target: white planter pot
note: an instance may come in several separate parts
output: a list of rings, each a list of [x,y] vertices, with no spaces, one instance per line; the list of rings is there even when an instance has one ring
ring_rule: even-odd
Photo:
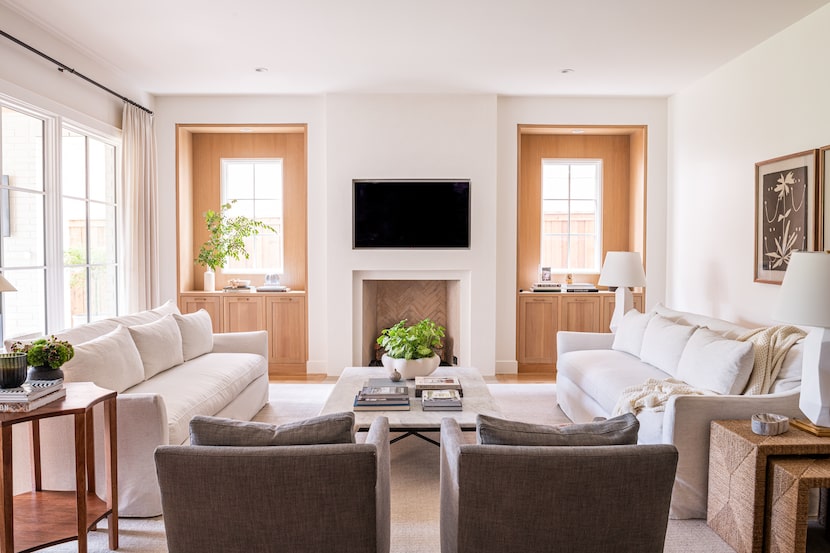
[[[206,270],[204,274],[203,289],[205,291],[215,291],[215,273],[210,270]]]
[[[381,359],[383,365],[391,376],[393,370],[397,370],[401,375],[401,379],[413,379],[417,376],[427,376],[436,370],[440,363],[440,357],[434,354],[432,357],[413,360],[391,358],[384,354]]]

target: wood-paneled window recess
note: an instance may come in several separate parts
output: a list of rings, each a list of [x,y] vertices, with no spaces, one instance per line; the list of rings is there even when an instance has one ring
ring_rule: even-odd
[[[307,321],[306,300],[307,272],[307,131],[306,125],[227,125],[190,124],[177,126],[177,229],[179,305],[183,313],[204,308],[210,313],[215,333],[266,329],[269,333],[269,371],[272,375],[287,374],[305,374],[307,358]],[[261,234],[246,241],[250,259],[228,262],[224,268],[216,270],[216,290],[202,290],[204,269],[193,262],[208,236],[203,214],[209,209],[216,211],[227,202],[232,202],[232,211],[261,221],[275,228],[278,232]],[[264,285],[266,274],[278,273],[280,284],[290,288],[290,292],[221,293],[231,279],[249,279],[253,287]]]
[[[614,304],[614,294],[597,285],[602,261],[608,251],[638,251],[646,264],[645,246],[646,126],[568,126],[518,125],[517,296],[517,361],[520,372],[555,372],[556,354],[556,331],[561,330],[608,332]],[[544,267],[549,269],[550,281],[562,283],[572,281],[597,286],[601,292],[575,293],[528,292],[539,279]],[[644,289],[634,289],[635,308],[643,310]]]

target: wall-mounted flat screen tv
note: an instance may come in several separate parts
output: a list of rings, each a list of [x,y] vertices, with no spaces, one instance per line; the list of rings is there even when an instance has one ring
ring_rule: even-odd
[[[470,181],[462,179],[387,180],[354,179],[353,184],[353,245],[354,249],[367,248],[470,248]]]

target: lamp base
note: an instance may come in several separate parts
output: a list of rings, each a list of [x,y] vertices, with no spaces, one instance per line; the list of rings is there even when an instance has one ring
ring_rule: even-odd
[[[792,418],[794,419],[790,419],[790,426],[820,437],[830,437],[830,427],[816,425],[809,420]]]

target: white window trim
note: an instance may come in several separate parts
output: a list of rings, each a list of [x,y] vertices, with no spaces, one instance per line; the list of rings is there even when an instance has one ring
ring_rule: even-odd
[[[596,198],[597,204],[597,217],[596,226],[597,244],[595,257],[596,269],[552,268],[552,270],[563,271],[573,274],[599,274],[602,262],[603,241],[602,243],[603,229],[602,225],[604,206],[604,199],[602,194],[603,188],[603,176],[604,162],[602,158],[542,158],[542,176],[544,173],[544,166],[547,162],[564,165],[597,165],[599,168],[597,182]],[[544,192],[541,193],[542,224],[544,224]],[[541,252],[543,239],[540,243],[540,256]],[[543,232],[540,227],[540,234]],[[568,236],[572,235],[569,231]]]

